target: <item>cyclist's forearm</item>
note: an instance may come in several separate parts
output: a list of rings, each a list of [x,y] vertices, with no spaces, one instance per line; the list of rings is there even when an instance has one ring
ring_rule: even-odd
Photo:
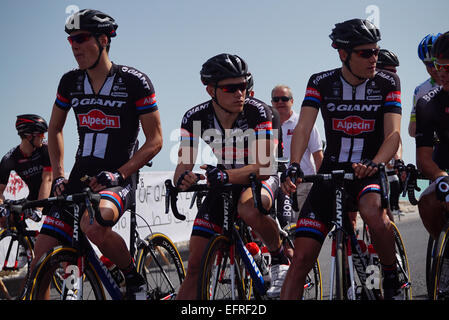
[[[130,176],[141,168],[146,164],[158,154],[162,147],[162,138],[160,139],[154,139],[149,142],[146,142],[131,158],[131,159],[118,169],[118,170],[125,179]]]
[[[49,129],[48,136],[48,143],[49,155],[52,168],[53,177],[56,178],[64,176],[64,142],[63,135],[62,131],[58,132],[53,132],[55,131]]]
[[[447,175],[447,173],[439,168],[437,164],[433,161],[432,157],[433,149],[432,147],[418,147],[416,153],[416,160],[418,169],[422,172],[423,175],[433,181],[440,176]]]

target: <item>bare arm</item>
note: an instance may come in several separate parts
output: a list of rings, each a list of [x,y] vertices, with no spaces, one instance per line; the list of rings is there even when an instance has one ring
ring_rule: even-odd
[[[50,171],[43,171],[42,174],[42,180],[41,185],[39,190],[38,199],[44,199],[49,197],[50,196],[52,181],[52,172]]]
[[[371,160],[375,163],[386,163],[390,161],[394,156],[397,152],[401,142],[400,131],[401,115],[393,113],[386,113],[384,116],[384,140],[377,153],[375,157]],[[352,166],[357,177],[362,178],[374,175],[377,171],[377,167],[366,166],[366,165],[359,163],[354,163]]]
[[[291,143],[291,148],[290,163],[294,162],[299,163],[302,158],[307,147],[311,132],[315,123],[318,113],[318,109],[311,107],[307,106],[303,106],[301,109],[299,120],[294,130]]]
[[[312,155],[314,159],[316,169],[317,173],[319,169],[320,168],[324,157],[323,152],[324,151],[321,150],[314,152]]]
[[[59,177],[64,177],[64,148],[63,129],[67,116],[67,112],[54,105],[53,108],[48,131],[48,143],[49,155],[52,168],[53,176],[55,179]]]
[[[432,160],[433,148],[424,146],[416,149],[416,153],[417,165],[418,169],[422,172],[424,176],[432,180],[434,180],[440,176],[447,175],[447,173],[439,168],[437,164]]]
[[[128,162],[121,166],[118,170],[125,179],[137,171],[157,155],[161,150],[163,142],[159,111],[156,111],[151,113],[142,115],[140,116],[140,120],[145,137],[145,142],[131,158]]]

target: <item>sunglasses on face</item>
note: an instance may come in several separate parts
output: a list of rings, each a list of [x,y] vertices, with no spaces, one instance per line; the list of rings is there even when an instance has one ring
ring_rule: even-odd
[[[272,97],[272,101],[275,102],[279,102],[280,100],[284,102],[288,102],[291,98],[292,97],[283,96],[279,96],[281,97]]]
[[[238,90],[242,92],[246,90],[247,88],[247,83],[245,82],[241,82],[243,83],[234,84],[218,85],[217,88],[221,89],[223,92],[228,93],[234,93]]]
[[[357,54],[359,56],[363,58],[369,58],[373,56],[373,55],[378,56],[380,49],[376,48],[377,49],[358,49],[360,50],[353,49],[353,52]]]
[[[442,64],[438,63],[435,61],[434,60],[434,65],[437,71],[443,71],[449,73],[449,63],[447,64]]]
[[[73,42],[75,42],[79,44],[81,44],[89,40],[92,35],[91,33],[81,33],[76,35],[70,36],[67,37],[67,38],[70,44],[73,45]]]

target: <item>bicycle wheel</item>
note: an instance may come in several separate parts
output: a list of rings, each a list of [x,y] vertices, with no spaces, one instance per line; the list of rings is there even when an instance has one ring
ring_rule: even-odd
[[[435,254],[434,251],[436,249],[435,245],[436,243],[430,235],[429,234],[428,245],[427,243],[426,262],[426,286],[429,299],[432,299],[433,295],[432,270],[432,268],[433,258]]]
[[[347,261],[347,247],[346,238],[342,230],[337,230],[335,235],[336,247],[335,270],[336,273],[335,278],[335,300],[346,300],[347,298],[348,284],[349,280],[347,277],[347,272],[348,268]]]
[[[10,229],[5,229],[0,231],[0,262],[1,266],[0,273],[0,277],[11,275],[11,274],[24,275],[24,279],[23,283],[26,283],[30,273],[30,266],[31,262],[34,257],[33,245],[31,240],[29,237],[20,235],[15,228]],[[7,291],[2,293],[7,296],[10,295],[6,287],[3,288]],[[23,293],[19,292],[18,299],[22,299]]]
[[[248,291],[251,286],[249,280],[248,273],[237,251],[226,236],[220,235],[216,235],[210,240],[208,245],[202,258],[201,267],[201,272],[198,287],[198,297],[202,300],[244,300],[248,298]]]
[[[83,280],[81,283],[82,289],[77,287],[75,274],[77,271],[78,254],[76,249],[68,247],[59,246],[55,248],[41,258],[31,274],[30,281],[28,287],[28,293],[27,298],[31,300],[41,300],[46,298],[47,289],[50,289],[49,296],[49,300],[105,300],[106,298],[101,281],[98,276],[93,267],[87,260],[85,264]],[[54,287],[54,281],[50,281],[54,277],[60,277],[60,282],[64,283],[63,290],[59,291]],[[79,296],[82,290],[82,297]]]
[[[394,236],[395,240],[395,245],[396,257],[398,262],[399,272],[398,271],[399,277],[399,281],[401,285],[401,289],[403,290],[403,296],[404,300],[412,300],[412,291],[411,284],[410,269],[406,252],[404,244],[400,233],[396,225],[392,222],[391,222],[393,229]]]
[[[443,229],[435,245],[436,247],[435,255],[433,260],[432,269],[433,290],[432,295],[433,300],[449,300],[449,248],[448,244],[449,228],[449,223]]]
[[[168,237],[161,233],[156,233],[146,237],[147,244],[140,247],[137,253],[137,271],[145,277],[148,286],[147,297],[150,300],[165,300],[174,299],[182,282],[185,277],[185,271],[181,257],[176,247]]]

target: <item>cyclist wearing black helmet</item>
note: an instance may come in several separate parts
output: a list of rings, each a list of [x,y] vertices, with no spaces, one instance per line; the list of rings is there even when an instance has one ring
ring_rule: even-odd
[[[400,131],[401,111],[399,79],[396,74],[386,71],[376,71],[377,56],[379,52],[377,43],[380,39],[379,29],[367,20],[353,19],[335,25],[330,36],[333,48],[337,49],[343,67],[312,75],[309,80],[298,123],[294,131],[291,146],[290,166],[282,178],[282,190],[288,194],[297,190],[290,177],[297,177],[297,184],[301,182],[301,169],[299,163],[306,148],[313,125],[320,109],[323,117],[327,145],[319,173],[328,173],[334,170],[354,171],[358,179],[345,185],[351,200],[348,204],[350,208],[357,206],[362,217],[370,228],[375,248],[380,258],[384,275],[383,283],[385,298],[390,299],[397,293],[398,279],[393,235],[386,211],[381,208],[376,164],[389,161],[398,149],[400,141]],[[291,265],[281,293],[281,299],[298,299],[302,294],[304,280],[319,254],[323,242],[331,226],[331,218],[334,192],[332,186],[326,183],[318,183],[313,185],[301,211],[297,224],[294,260]]]
[[[71,15],[65,26],[65,31],[69,34],[68,39],[79,68],[63,75],[59,84],[49,126],[49,151],[55,180],[53,188],[55,194],[79,192],[87,185],[80,179],[86,175],[91,177],[89,184],[93,191],[101,193],[100,214],[95,215],[95,221],[91,225],[86,213],[81,220],[81,227],[86,235],[100,250],[107,257],[122,270],[125,276],[127,291],[126,298],[131,299],[144,290],[144,279],[138,274],[125,242],[119,234],[112,230],[112,227],[135,199],[135,173],[158,153],[162,146],[162,137],[160,119],[153,86],[149,78],[143,73],[131,67],[112,63],[108,55],[111,38],[116,36],[117,25],[114,19],[108,15],[97,10],[85,9]],[[36,259],[57,243],[71,241],[73,230],[73,217],[54,207],[45,220],[36,244]],[[67,181],[64,176],[64,148],[63,129],[69,110],[73,109],[77,122],[79,145],[76,155],[75,163]],[[143,130],[145,142],[134,154],[140,125]]]
[[[43,140],[48,128],[46,121],[41,116],[32,114],[17,115],[16,124],[16,128],[21,139],[21,143],[9,151],[2,159],[0,163],[0,204],[5,200],[3,195],[9,180],[10,173],[13,169],[26,184],[29,190],[28,199],[33,200],[46,198],[50,195],[52,176],[51,168],[47,145]],[[24,213],[26,218],[31,218],[36,221],[39,221],[42,214],[39,209],[27,209]],[[0,217],[4,216],[6,213],[4,208],[0,208]],[[1,219],[2,225],[5,219]]]
[[[433,182],[422,193],[418,205],[420,215],[424,225],[433,238],[437,240],[445,220],[444,215],[449,209],[449,178],[447,172],[449,169],[449,157],[444,158],[438,165],[432,157],[434,146],[434,137],[436,134],[442,145],[446,146],[444,151],[449,154],[449,112],[448,108],[449,104],[449,31],[438,37],[434,43],[432,50],[433,55],[435,59],[434,63],[440,80],[441,86],[430,91],[417,101],[416,108],[416,156],[418,169],[428,178]]]
[[[204,63],[201,72],[201,80],[212,99],[188,110],[184,115],[181,126],[181,143],[178,155],[178,164],[175,171],[174,180],[182,191],[198,181],[192,171],[197,157],[199,138],[211,146],[218,161],[217,166],[205,165],[200,167],[206,170],[206,178],[209,185],[218,186],[228,183],[236,184],[234,189],[234,203],[241,218],[259,234],[271,252],[273,264],[289,263],[283,252],[277,227],[272,217],[263,215],[254,207],[251,189],[244,189],[237,184],[248,184],[250,173],[255,173],[259,179],[263,181],[262,201],[265,208],[269,209],[273,202],[273,196],[279,183],[275,168],[269,170],[274,151],[271,108],[259,100],[246,96],[247,92],[249,74],[246,62],[237,55],[220,54],[211,58]],[[189,246],[190,247],[187,274],[178,294],[178,299],[195,299],[201,258],[210,237],[222,229],[223,211],[215,193],[209,193],[195,219]]]
[[[380,49],[379,51],[378,58],[376,66],[379,69],[386,70],[395,73],[397,72],[397,67],[399,67],[399,61],[397,55],[391,51],[386,49]]]

